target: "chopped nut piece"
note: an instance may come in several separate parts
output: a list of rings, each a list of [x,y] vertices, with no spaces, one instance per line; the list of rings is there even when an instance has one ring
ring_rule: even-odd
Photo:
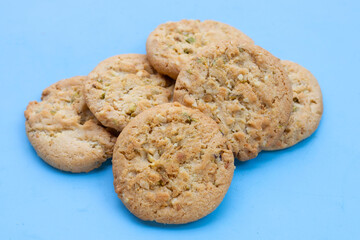
[[[156,161],[156,160],[152,155],[148,154],[147,156],[147,160],[152,163]]]
[[[195,42],[195,38],[191,37],[190,37],[186,39],[186,42],[190,43],[190,44]]]
[[[126,113],[129,114],[131,114],[135,112],[137,108],[137,104],[135,103],[133,103],[128,109]]]
[[[182,51],[184,51],[184,53],[189,54],[193,53],[193,50],[188,48],[186,48]]]

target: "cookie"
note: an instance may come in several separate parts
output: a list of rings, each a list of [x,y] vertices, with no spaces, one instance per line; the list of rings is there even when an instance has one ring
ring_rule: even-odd
[[[292,93],[289,79],[279,60],[261,47],[253,45],[230,41],[220,43],[205,49],[180,72],[175,86],[174,99],[186,106],[196,108],[212,118],[219,124],[221,130],[231,144],[235,155],[239,160],[243,161],[255,158],[261,149],[272,145],[279,139],[287,124],[292,108]]]
[[[115,145],[113,160],[114,186],[117,194],[127,208],[140,219],[172,224],[177,224],[191,222],[201,218],[213,211],[221,202],[229,187],[234,172],[234,158],[230,148],[215,122],[196,109],[191,109],[176,103],[167,103],[144,111],[136,117],[124,128]]]
[[[54,167],[64,171],[75,172],[87,172],[98,167],[107,159],[111,157],[116,138],[106,131],[96,119],[86,106],[82,90],[83,83],[86,77],[74,77],[59,81],[44,90],[40,102],[34,101],[29,103],[24,114],[26,119],[25,125],[28,138],[39,156],[46,162]]]
[[[202,49],[210,44],[224,40],[232,40],[237,39],[243,42],[253,43],[253,40],[237,29],[224,23],[208,20],[202,22],[198,20],[182,20],[178,22],[169,22],[159,25],[149,36],[146,45],[147,55],[151,64],[159,73],[167,75],[174,79],[176,79],[181,69]]]
[[[173,84],[171,81],[158,73],[152,68],[147,60],[145,55],[137,54],[125,54],[111,57],[103,61],[89,74],[84,86],[85,92],[85,97],[87,104],[91,111],[104,126],[110,127],[120,131],[125,127],[130,120],[144,110],[160,104],[169,102],[172,96]]]
[[[315,77],[308,70],[296,63],[286,60],[282,60],[281,62],[287,73],[292,84],[293,96],[293,107],[289,122],[284,132],[279,141],[278,141],[272,146],[265,149],[268,150],[277,150],[287,148],[294,145],[299,142],[308,137],[317,129],[323,112],[323,105],[321,89]]]

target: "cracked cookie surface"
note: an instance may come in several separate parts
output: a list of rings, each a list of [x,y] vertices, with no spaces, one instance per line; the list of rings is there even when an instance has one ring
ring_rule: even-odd
[[[293,107],[289,122],[284,132],[279,141],[277,141],[274,145],[267,148],[264,150],[277,150],[287,148],[296,144],[297,143],[310,136],[317,128],[321,119],[323,111],[323,105],[321,89],[316,78],[308,70],[296,63],[286,60],[282,60],[281,63],[284,67],[292,84],[293,96]]]
[[[182,20],[178,22],[169,22],[159,25],[148,37],[146,45],[147,55],[150,62],[158,72],[169,76],[174,79],[176,79],[181,69],[187,64],[190,59],[196,55],[199,50],[211,44],[224,40],[232,40],[237,39],[243,42],[253,43],[253,40],[251,39],[239,30],[227,24],[210,20],[206,20],[202,22],[198,20]]]
[[[167,103],[145,111],[132,120],[124,129],[115,144],[113,160],[114,186],[117,194],[127,208],[138,217],[144,220],[156,221],[161,223],[176,224],[191,222],[201,218],[213,211],[221,202],[231,182],[234,169],[234,158],[230,148],[215,122],[196,109],[191,109],[177,103]]]
[[[198,109],[216,121],[219,125],[222,132],[231,144],[235,155],[239,160],[244,161],[256,157],[259,151],[264,148],[270,146],[279,139],[287,124],[292,109],[292,93],[289,79],[278,59],[265,50],[258,46],[230,41],[217,44],[203,50],[181,71],[176,82],[174,94],[174,101],[178,101],[186,106]]]
[[[139,54],[124,54],[111,57],[103,61],[89,74],[84,86],[85,92],[85,97],[87,104],[92,112],[103,125],[121,131],[131,119],[144,110],[160,104],[169,102],[172,96],[173,82],[156,72],[150,65],[145,55]]]
[[[87,172],[98,167],[107,159],[111,157],[116,138],[112,135],[100,124],[87,107],[83,95],[83,82],[86,77],[74,77],[59,81],[44,90],[40,102],[34,101],[29,103],[24,114],[26,119],[25,125],[28,138],[39,156],[46,162],[54,167],[65,171],[76,172]]]

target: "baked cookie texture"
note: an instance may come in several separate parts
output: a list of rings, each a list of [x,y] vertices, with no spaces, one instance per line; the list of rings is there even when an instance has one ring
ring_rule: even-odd
[[[144,111],[132,120],[124,129],[118,138],[115,146],[113,160],[114,186],[117,194],[127,208],[138,217],[144,220],[150,220],[162,223],[177,224],[192,222],[205,216],[214,210],[219,205],[228,189],[234,172],[234,158],[231,150],[231,146],[227,144],[216,123],[198,110],[188,108],[177,103],[167,103]]]
[[[155,71],[150,65],[145,55],[139,54],[124,54],[111,57],[101,62],[89,75],[84,85],[86,102],[91,111],[104,126],[110,127],[120,131],[125,127],[130,120],[144,110],[163,103],[167,103],[172,98],[173,82]]]
[[[290,147],[310,136],[317,128],[321,119],[323,111],[323,105],[321,89],[316,78],[308,70],[296,63],[286,60],[282,60],[281,63],[284,67],[292,84],[293,96],[293,107],[289,122],[284,132],[279,141],[278,141],[273,145],[264,150],[277,150]]]
[[[25,123],[27,136],[39,156],[46,162],[54,167],[64,171],[77,172],[88,172],[98,167],[107,159],[111,157],[116,138],[107,131],[96,119],[86,106],[83,96],[83,91],[82,87],[86,77],[72,77],[74,78],[65,79],[58,82],[45,89],[42,94],[41,102],[34,101],[29,103],[25,112],[26,123]]]
[[[149,36],[146,45],[147,55],[151,64],[158,72],[169,76],[174,79],[176,79],[181,69],[202,49],[213,43],[214,43],[224,40],[237,40],[242,42],[253,43],[253,40],[237,29],[224,23],[208,20],[202,22],[198,20],[182,20],[178,22],[169,22],[159,25]]]
[[[251,44],[244,44],[234,41],[228,41],[219,43],[203,50],[180,72],[175,85],[174,100],[179,102],[189,107],[196,108],[212,118],[218,123],[222,132],[231,144],[235,155],[239,160],[243,161],[255,158],[261,149],[271,146],[279,139],[287,124],[292,108],[292,93],[289,79],[279,60],[261,47]]]

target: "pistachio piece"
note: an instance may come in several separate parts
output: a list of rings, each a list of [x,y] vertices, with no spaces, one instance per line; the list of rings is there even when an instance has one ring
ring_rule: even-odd
[[[130,115],[135,112],[137,108],[137,104],[136,103],[132,103],[134,104],[131,104],[129,108],[127,109],[126,114]]]
[[[147,160],[151,163],[155,162],[156,160],[151,154],[147,154]]]
[[[194,119],[187,113],[183,113],[183,116],[186,118],[185,123],[187,123],[191,124],[191,122],[196,122],[196,119]]]
[[[184,51],[184,53],[189,54],[193,53],[193,50],[188,48],[186,48],[182,51]]]
[[[189,43],[190,43],[190,44],[195,42],[195,38],[194,37],[190,37],[185,40],[185,41]]]

